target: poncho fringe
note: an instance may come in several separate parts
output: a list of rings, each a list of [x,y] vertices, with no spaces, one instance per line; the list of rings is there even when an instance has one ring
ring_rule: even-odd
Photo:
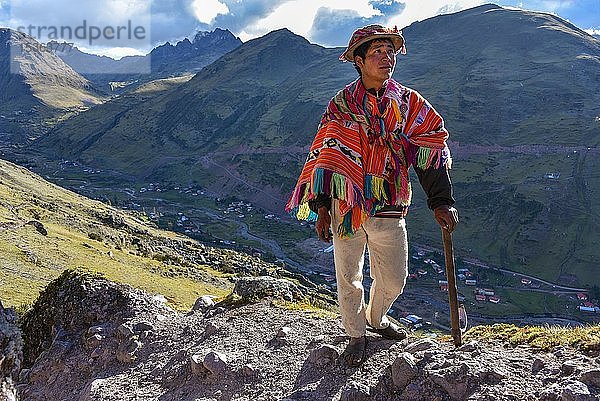
[[[343,219],[336,231],[341,238],[352,236],[369,217],[385,206],[392,205],[409,207],[411,199],[411,190],[407,168],[412,164],[423,169],[433,166],[437,168],[448,160],[446,141],[448,134],[443,125],[443,120],[427,102],[416,92],[404,87],[390,79],[384,96],[388,101],[385,113],[375,117],[363,108],[370,99],[360,80],[353,82],[331,100],[324,115],[297,183],[285,209],[298,219],[313,222],[319,217],[309,207],[308,202],[321,194],[339,200],[340,210]],[[405,150],[412,145],[412,158]]]

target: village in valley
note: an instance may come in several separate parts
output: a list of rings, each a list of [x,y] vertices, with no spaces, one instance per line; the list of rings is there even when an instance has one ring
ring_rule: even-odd
[[[223,198],[198,184],[163,184],[152,182],[136,186],[108,171],[89,168],[77,162],[64,160],[56,167],[62,186],[75,187],[80,193],[129,210],[161,227],[182,233],[202,242],[245,252],[302,274],[318,285],[333,292],[336,288],[332,245],[320,243],[313,235],[314,226],[310,223],[294,221],[260,209],[248,201],[231,196]],[[462,257],[459,251],[456,260],[456,272],[459,302],[465,306],[471,323],[485,323],[502,321],[540,324],[553,323],[576,325],[600,320],[599,295],[589,288],[576,288],[563,286],[508,268],[489,266],[481,261]],[[419,244],[411,243],[408,282],[404,293],[392,307],[391,315],[413,329],[433,327],[443,328],[448,326],[448,284],[441,250]],[[368,260],[365,266],[366,288],[370,287]]]
[[[511,318],[516,302],[522,301],[528,293],[534,297],[552,297],[556,303],[554,310],[544,309],[537,313],[531,313],[531,318],[537,321],[547,318],[549,323],[556,320],[571,325],[579,325],[583,322],[597,321],[600,309],[596,300],[591,300],[587,289],[564,287],[514,271],[487,266],[478,261],[470,261],[459,258],[456,273],[458,292],[458,300],[475,320],[493,320],[502,317]],[[447,308],[448,283],[442,255],[434,250],[415,246],[411,255],[407,288],[414,286],[429,294],[430,298],[420,296],[421,304],[425,304],[424,313],[430,315],[425,318],[406,308],[402,300],[396,301],[395,306],[399,321],[414,329],[435,325],[436,321],[441,320],[437,326],[445,327],[449,325],[448,320],[439,317]],[[526,322],[528,316],[520,314],[517,317]],[[556,306],[566,313],[557,313]]]

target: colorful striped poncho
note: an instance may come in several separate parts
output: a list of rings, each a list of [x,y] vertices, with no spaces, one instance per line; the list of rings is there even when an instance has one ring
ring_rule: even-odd
[[[309,209],[308,202],[321,193],[338,199],[343,220],[337,229],[338,235],[343,238],[352,235],[369,216],[375,215],[382,207],[390,205],[408,207],[412,198],[408,172],[411,163],[423,168],[442,163],[449,164],[450,160],[446,142],[448,135],[441,117],[419,93],[403,86],[391,79],[386,82],[384,94],[380,100],[366,90],[359,78],[341,91],[330,101],[321,121],[298,181],[285,209],[300,220],[315,221],[318,215]]]

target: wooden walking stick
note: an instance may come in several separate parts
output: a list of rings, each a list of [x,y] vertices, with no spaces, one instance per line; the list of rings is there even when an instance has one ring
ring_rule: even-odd
[[[442,233],[444,249],[446,270],[446,274],[448,282],[448,294],[450,309],[451,327],[451,331],[455,346],[460,346],[462,342],[461,333],[458,301],[455,268],[453,251],[452,234],[446,229],[442,228]]]

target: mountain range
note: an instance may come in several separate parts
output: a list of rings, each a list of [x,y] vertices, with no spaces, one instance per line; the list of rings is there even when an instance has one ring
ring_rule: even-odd
[[[136,85],[156,79],[178,76],[197,72],[226,53],[240,46],[242,42],[229,31],[217,28],[213,31],[199,31],[190,42],[187,37],[173,45],[167,42],[155,48],[148,54],[144,56],[127,56],[117,60],[105,56],[101,56],[85,53],[71,44],[54,41],[50,42],[46,45],[58,56],[73,69],[88,79],[96,86],[113,93],[127,87],[127,83]]]
[[[452,177],[462,223],[455,236],[463,257],[475,258],[554,281],[578,285],[597,282],[599,216],[597,210],[600,187],[597,177],[600,134],[600,41],[555,15],[486,5],[428,19],[403,28],[408,48],[407,56],[399,56],[394,79],[420,91],[446,119],[455,161]],[[138,90],[123,94],[59,124],[31,147],[54,158],[77,159],[89,165],[123,171],[145,182],[154,181],[172,185],[195,182],[217,193],[232,194],[280,214],[296,178],[327,100],[357,75],[351,65],[336,61],[343,49],[319,47],[283,28],[241,45],[187,79],[152,86],[152,90]],[[436,226],[423,204],[423,194],[417,190],[410,220],[415,227],[423,227],[412,234],[417,241],[434,244],[439,242]]]
[[[0,136],[6,143],[23,144],[40,136],[57,123],[125,91],[133,91],[147,82],[181,77],[195,73],[224,54],[240,45],[241,41],[226,30],[216,29],[211,32],[199,31],[192,40],[185,39],[174,45],[166,43],[152,50],[148,55],[125,57],[120,60],[84,53],[70,43],[53,41],[43,45],[27,34],[7,28],[0,28],[0,116]]]
[[[17,31],[0,28],[0,115],[0,129],[3,137],[10,136],[12,142],[21,142],[24,137],[35,135],[31,133],[43,130],[43,126],[58,115],[87,108],[101,101],[101,96],[91,83],[71,68],[58,57],[50,52],[41,44],[29,36]]]

